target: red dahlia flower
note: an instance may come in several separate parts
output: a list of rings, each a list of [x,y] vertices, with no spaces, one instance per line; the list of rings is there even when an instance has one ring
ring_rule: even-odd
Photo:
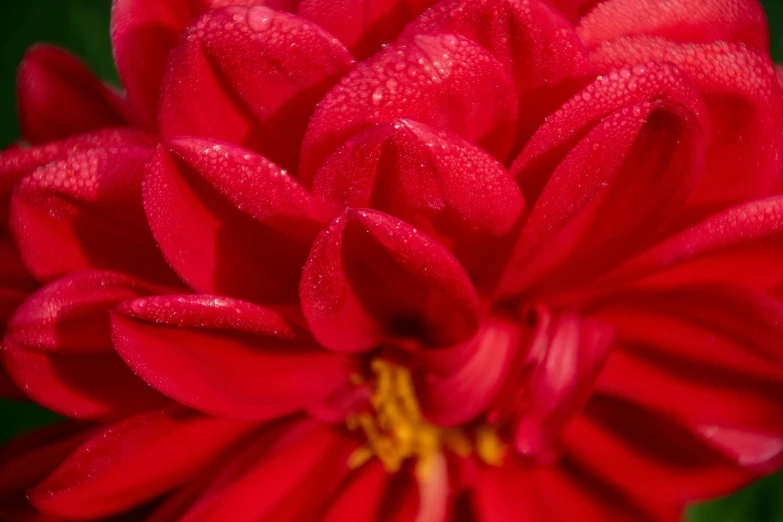
[[[5,447],[0,458],[0,515],[4,520],[293,521],[674,521],[687,502],[729,492],[783,464],[783,186],[781,179],[783,96],[767,51],[766,20],[753,0],[374,0],[227,1],[207,0],[115,0],[112,23],[115,57],[128,98],[104,86],[73,58],[48,46],[31,49],[19,71],[19,105],[25,141],[0,155],[3,317],[8,319],[2,351],[9,393],[23,394],[74,421],[26,435]]]

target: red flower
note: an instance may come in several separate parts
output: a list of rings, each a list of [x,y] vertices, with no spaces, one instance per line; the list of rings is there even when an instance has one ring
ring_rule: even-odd
[[[127,98],[100,84],[73,58],[48,46],[31,49],[20,69],[19,102],[25,141],[0,155],[2,309],[8,320],[1,359],[17,391],[74,421],[27,435],[7,446],[0,456],[0,516],[8,520],[290,521],[674,521],[687,502],[729,492],[783,464],[783,196],[781,190],[782,91],[767,52],[766,22],[761,7],[752,0],[555,0],[371,0],[229,1],[207,0],[114,0],[112,39]]]

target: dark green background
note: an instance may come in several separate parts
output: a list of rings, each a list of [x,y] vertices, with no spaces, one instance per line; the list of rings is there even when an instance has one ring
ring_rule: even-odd
[[[66,48],[83,58],[98,75],[106,79],[116,81],[108,33],[110,0],[4,0],[0,26],[0,121],[0,146],[17,139],[18,131],[14,103],[14,71],[26,48],[35,42],[44,41],[57,44]],[[689,519],[694,522],[783,522],[783,474],[762,481],[733,496],[693,508]],[[0,400],[0,442],[33,427],[56,420],[55,416],[35,406]],[[783,63],[783,0],[763,0],[770,20],[773,58]]]

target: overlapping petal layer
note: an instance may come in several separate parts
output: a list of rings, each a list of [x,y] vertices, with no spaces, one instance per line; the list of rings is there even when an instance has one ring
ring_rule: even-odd
[[[21,67],[19,97],[24,139],[0,154],[0,323],[4,329],[0,394],[27,397],[78,421],[24,437],[0,453],[0,517],[11,522],[85,520],[483,522],[676,521],[690,500],[724,494],[783,466],[780,206],[783,92],[768,53],[768,35],[759,3],[749,0],[353,0],[328,3],[321,0],[114,0],[112,19],[113,50],[128,97],[103,85],[72,57],[48,46],[32,49]]]

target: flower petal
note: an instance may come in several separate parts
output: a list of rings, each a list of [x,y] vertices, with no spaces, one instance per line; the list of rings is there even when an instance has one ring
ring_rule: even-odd
[[[111,36],[116,64],[123,84],[127,88],[129,100],[140,113],[148,126],[155,127],[161,83],[165,70],[168,56],[189,23],[209,9],[229,5],[265,5],[278,9],[291,2],[283,0],[168,0],[162,3],[158,0],[113,0],[111,18]]]
[[[517,461],[501,468],[491,467],[480,467],[476,480],[474,499],[478,522],[517,522],[523,520],[533,520],[547,522],[558,522],[566,520],[577,520],[585,522],[676,522],[683,519],[679,508],[656,506],[651,509],[644,499],[629,499],[622,489],[610,486],[599,478],[586,473],[564,458],[558,466],[530,466]]]
[[[59,522],[35,511],[26,498],[27,490],[46,477],[56,467],[77,447],[83,442],[91,432],[78,423],[62,423],[57,425],[43,428],[25,434],[5,444],[0,451],[0,518],[9,522]]]
[[[625,348],[612,354],[598,384],[599,391],[629,400],[673,418],[695,431],[696,427],[711,426],[775,435],[783,441],[783,407],[778,399],[783,391],[783,352],[778,341],[783,323],[783,305],[777,300],[754,290],[713,287],[680,289],[675,291],[647,292],[609,300],[599,308],[597,316],[618,329],[618,341]]]
[[[679,42],[710,43],[716,41],[739,43],[767,51],[769,47],[769,31],[764,9],[760,2],[740,0],[608,0],[601,3],[580,21],[577,32],[585,46],[590,48],[623,36],[639,35],[658,36]]]
[[[378,520],[379,515],[383,514],[384,520],[393,520],[392,515],[393,508],[399,508],[400,504],[393,505],[385,501],[387,490],[394,477],[385,470],[379,461],[373,461],[356,470],[350,480],[343,488],[320,519],[323,522],[344,522],[348,520],[352,522],[374,522]]]
[[[6,220],[9,202],[14,186],[26,175],[38,168],[54,161],[64,159],[71,155],[94,148],[100,148],[130,146],[154,146],[157,142],[156,137],[133,128],[118,127],[105,129],[69,137],[65,139],[34,146],[25,146],[13,147],[0,152],[0,209],[2,221]]]
[[[348,51],[333,37],[315,25],[292,15],[257,6],[253,7],[230,7],[209,11],[190,26],[171,56],[163,83],[159,120],[162,134],[166,139],[182,135],[196,135],[229,141],[259,152],[284,168],[295,170],[301,141],[309,118],[316,104],[336,81],[350,69],[353,61]]]
[[[203,293],[230,296],[263,303],[296,303],[298,282],[312,242],[331,214],[284,171],[266,159],[239,147],[196,138],[180,138],[160,147],[150,163],[144,183],[144,204],[150,227],[167,260],[189,285]]]
[[[564,428],[581,409],[592,393],[594,384],[607,358],[614,336],[612,327],[598,320],[580,317],[573,313],[555,314],[541,307],[537,310],[530,310],[526,320],[535,324],[535,331],[531,338],[528,352],[520,352],[509,372],[505,392],[498,393],[498,398],[488,417],[489,422],[503,421],[510,417],[512,421],[515,448],[518,453],[531,457],[546,457],[556,446],[557,441]]]
[[[568,20],[575,24],[577,24],[581,18],[587,15],[593,8],[604,0],[549,0],[550,3],[566,16]]]
[[[347,464],[349,455],[357,446],[357,442],[336,430],[316,425],[306,430],[295,428],[300,432],[295,436],[286,434],[287,443],[275,442],[276,448],[263,439],[243,453],[217,477],[212,487],[208,489],[191,511],[180,519],[184,522],[215,522],[229,520],[236,522],[254,522],[260,520],[272,522],[281,522],[293,520],[317,520],[320,513],[337,492],[349,470]]]
[[[309,186],[314,173],[332,152],[354,135],[376,123],[389,123],[400,117],[410,118],[439,129],[452,132],[483,148],[503,162],[510,151],[517,122],[517,102],[509,76],[497,59],[473,42],[459,36],[444,34],[440,35],[418,35],[391,45],[369,60],[360,64],[335,87],[318,105],[309,125],[302,148],[300,176],[304,185]]]
[[[695,115],[677,103],[660,100],[626,106],[597,124],[574,146],[549,178],[528,219],[516,245],[500,288],[502,295],[513,296],[525,291],[528,300],[589,284],[600,274],[636,251],[650,244],[683,206],[700,173],[705,144],[704,135]],[[551,154],[560,154],[556,148]]]
[[[624,68],[601,76],[572,98],[548,118],[526,145],[524,149],[515,159],[510,170],[522,188],[528,202],[534,202],[539,196],[554,169],[589,131],[610,114],[639,103],[666,99],[673,105],[683,105],[693,114],[706,133],[710,129],[706,105],[685,75],[676,66],[651,62],[631,69]]]
[[[783,100],[780,95],[773,65],[767,54],[740,44],[713,43],[709,44],[673,43],[662,38],[650,37],[627,37],[604,44],[595,49],[591,57],[598,67],[605,70],[646,62],[652,60],[676,64],[694,83],[709,103],[710,115],[710,143],[706,156],[705,171],[689,201],[692,207],[711,207],[736,203],[752,198],[768,195],[773,186],[780,181],[780,174],[783,157],[779,153],[783,137]]]
[[[19,67],[17,93],[22,138],[33,143],[40,143],[64,138],[100,128],[126,124],[128,111],[124,100],[115,92],[103,84],[77,59],[64,51],[47,45],[37,45],[28,51]]]
[[[417,34],[453,33],[474,41],[494,55],[506,69],[514,81],[520,106],[519,125],[514,150],[515,154],[551,112],[584,86],[590,67],[587,53],[569,22],[549,4],[542,0],[449,0],[438,3],[406,28],[403,37],[411,37]]]
[[[181,409],[167,409],[130,418],[104,429],[82,445],[49,476],[29,493],[30,501],[42,512],[69,518],[80,519],[96,518],[120,512],[151,499],[187,480],[217,457],[231,445],[252,430],[253,424],[229,420],[206,417]]]
[[[297,14],[319,25],[339,39],[358,59],[363,60],[374,54],[381,48],[382,44],[395,40],[407,23],[413,20],[426,9],[438,2],[435,0],[300,0],[297,7]]]
[[[454,344],[471,337],[478,325],[479,302],[475,291],[466,273],[457,260],[439,244],[405,223],[383,213],[363,209],[347,211],[331,223],[317,238],[303,272],[300,287],[302,308],[313,335],[323,346],[336,351],[359,352],[371,349],[387,336],[399,338],[417,338],[430,345],[440,346]]]
[[[154,281],[175,282],[176,278],[162,259],[150,233],[142,208],[141,183],[145,164],[152,152],[150,148],[129,146],[89,149],[40,168],[22,180],[14,191],[11,206],[11,224],[25,264],[39,280],[49,280],[71,272],[90,269],[107,269],[131,274]]]
[[[452,134],[437,131],[413,120],[400,119],[391,124],[378,124],[360,133],[335,151],[317,172],[313,182],[314,194],[341,207],[372,208],[388,213],[420,229],[449,248],[464,265],[474,279],[485,279],[499,268],[496,257],[487,253],[498,249],[499,238],[508,234],[522,214],[524,201],[517,186],[500,163],[483,150]]]
[[[109,272],[90,271],[72,275],[48,284],[23,303],[9,322],[2,353],[6,369],[22,390],[38,402],[59,413],[82,419],[101,419],[122,417],[166,405],[167,401],[135,376],[113,351],[110,338],[109,310],[122,301],[150,293],[153,289],[141,282],[130,277]]]
[[[783,280],[779,261],[783,252],[783,197],[778,196],[744,203],[715,214],[664,240],[632,258],[606,276],[603,281],[597,282],[596,286],[639,280],[646,286],[675,286],[680,284],[715,283],[731,282],[757,288],[772,288]]]
[[[423,356],[424,361],[415,374],[416,395],[423,413],[428,420],[440,426],[449,427],[469,422],[485,410],[496,397],[517,355],[522,341],[520,328],[516,323],[496,318],[484,320],[480,329],[472,339],[454,347],[438,350]]]
[[[22,302],[38,287],[38,283],[27,270],[22,262],[16,247],[7,230],[0,226],[0,336],[4,334],[7,321]]]
[[[206,296],[166,296],[140,299],[123,304],[113,315],[113,335],[115,348],[134,370],[151,385],[175,400],[206,412],[223,416],[262,419],[286,415],[317,403],[347,384],[354,369],[351,358],[328,352],[320,347],[305,333],[292,326],[277,313],[242,301]]]
[[[566,434],[565,444],[569,455],[600,478],[634,495],[657,503],[682,504],[696,498],[709,498],[726,494],[748,483],[754,475],[732,465],[728,459],[701,441],[694,435],[669,418],[620,400],[598,396],[588,403],[585,413],[574,420]],[[684,398],[679,395],[675,400]]]

